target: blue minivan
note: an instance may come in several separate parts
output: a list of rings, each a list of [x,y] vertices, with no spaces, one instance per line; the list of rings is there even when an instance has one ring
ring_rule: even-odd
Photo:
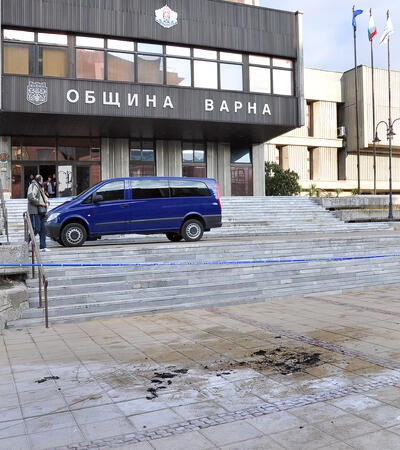
[[[215,227],[221,227],[221,205],[218,185],[215,179],[203,178],[149,177],[119,178],[102,181],[86,190],[73,199],[57,207],[50,212],[46,224],[47,236],[67,247],[81,247],[86,240],[94,240],[106,235],[131,233],[142,234],[154,234],[165,233],[169,241],[197,241],[201,239],[203,232]]]

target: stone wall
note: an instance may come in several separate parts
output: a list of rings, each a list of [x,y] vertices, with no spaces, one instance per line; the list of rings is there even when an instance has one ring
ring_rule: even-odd
[[[18,281],[12,281],[10,282],[4,282],[4,286],[0,286],[0,334],[2,333],[8,321],[15,320],[21,317],[22,311],[29,308],[27,287],[26,287],[25,283]]]

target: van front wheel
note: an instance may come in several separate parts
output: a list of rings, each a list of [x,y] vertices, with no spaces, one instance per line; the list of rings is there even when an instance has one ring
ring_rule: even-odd
[[[83,245],[87,238],[87,234],[86,230],[84,226],[78,223],[70,223],[65,226],[62,230],[61,235],[61,240],[63,245],[67,247],[78,247]]]
[[[192,242],[200,240],[203,236],[204,230],[203,224],[199,221],[195,219],[189,219],[183,224],[182,229],[182,233],[181,233],[184,240],[188,242]]]

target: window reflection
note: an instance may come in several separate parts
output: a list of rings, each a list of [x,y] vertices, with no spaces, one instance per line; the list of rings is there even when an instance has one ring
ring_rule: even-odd
[[[76,49],[76,74],[77,78],[100,79],[104,79],[104,52],[95,50],[85,49]]]
[[[243,91],[243,71],[241,65],[229,64],[220,64],[220,85],[221,89],[224,89],[238,91]]]
[[[59,48],[43,47],[39,47],[39,74],[46,76],[65,77],[67,74],[67,54],[66,49]]]
[[[120,40],[108,39],[107,44],[108,42],[108,48],[111,49],[117,50],[134,51],[134,42]]]
[[[158,44],[143,43],[139,43],[138,42],[137,47],[138,52],[147,53],[163,54],[163,46]]]
[[[81,36],[77,36],[76,39],[76,44],[77,46],[88,47],[100,48],[104,48],[104,39],[100,38],[87,37]]]
[[[108,69],[107,67],[108,72],[107,76],[108,80],[125,81],[129,81],[133,82],[135,78],[134,75],[134,55],[132,54],[126,53],[108,52],[107,57]]]
[[[68,42],[68,40],[67,35],[58,34],[50,33],[38,33],[38,42],[41,43],[51,44],[58,45],[62,45],[66,46]]]
[[[199,58],[216,60],[217,58],[217,52],[212,50],[198,49],[194,49],[193,53],[195,58],[196,57]]]
[[[167,80],[167,84],[177,86],[191,86],[191,64],[190,60],[183,59],[177,58],[167,58],[166,61]]]
[[[250,91],[255,92],[266,93],[270,93],[271,91],[270,69],[259,67],[255,67],[251,66],[249,69],[250,87]]]
[[[137,63],[138,63],[138,83],[144,83],[163,84],[163,58],[158,56],[142,55],[138,55]]]
[[[273,61],[273,65],[277,67],[280,67],[290,69],[293,67],[293,64],[291,60],[276,58],[274,58]]]
[[[218,80],[217,76],[218,71],[216,62],[198,61],[194,61],[194,86],[200,88],[218,89]]]
[[[18,30],[5,29],[3,35],[5,40],[13,40],[20,41],[33,42],[34,40],[34,32]]]
[[[270,58],[268,57],[252,55],[250,55],[249,58],[249,63],[252,64],[267,66],[271,65],[270,64]]]
[[[220,60],[222,61],[237,62],[241,63],[243,59],[242,55],[237,53],[220,52]]]
[[[6,43],[4,45],[4,73],[8,73],[28,75],[34,73],[34,47],[29,45],[12,44]]]
[[[167,55],[180,56],[190,56],[190,48],[186,47],[172,46],[167,45],[166,48],[166,53]]]
[[[292,95],[292,71],[273,69],[273,86],[274,94],[283,95]]]

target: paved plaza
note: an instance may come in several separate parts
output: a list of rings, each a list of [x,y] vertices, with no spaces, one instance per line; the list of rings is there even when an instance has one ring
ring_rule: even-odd
[[[330,296],[315,296],[304,299],[276,300],[256,304],[195,310],[59,325],[50,328],[10,329],[0,339],[0,449],[99,448],[145,450],[178,449],[396,449],[400,448],[400,287]]]

